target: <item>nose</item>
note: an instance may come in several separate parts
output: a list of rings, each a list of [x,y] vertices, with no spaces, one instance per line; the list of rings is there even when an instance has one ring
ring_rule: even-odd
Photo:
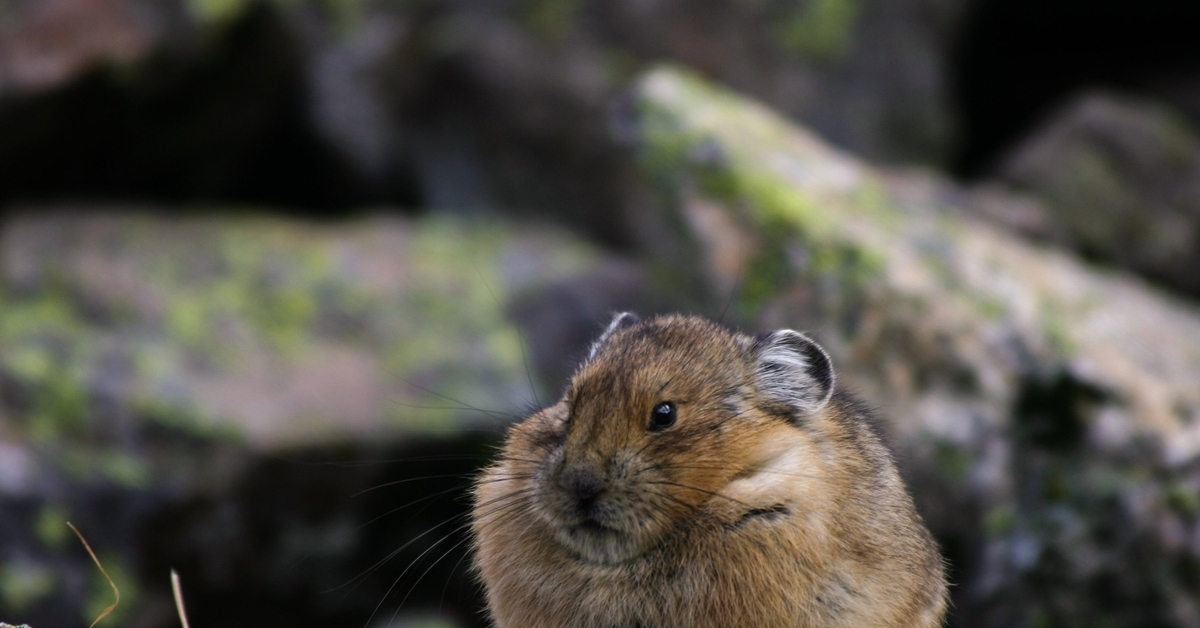
[[[585,503],[596,497],[604,488],[605,483],[599,469],[585,465],[576,465],[565,468],[559,478],[559,484],[566,492],[570,496],[581,503]]]

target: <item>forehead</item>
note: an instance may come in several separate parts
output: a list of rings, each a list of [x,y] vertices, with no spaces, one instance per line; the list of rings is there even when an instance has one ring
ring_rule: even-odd
[[[616,332],[598,352],[597,356],[578,373],[571,384],[577,397],[610,394],[627,395],[665,393],[684,393],[708,386],[725,384],[740,377],[744,368],[741,352],[732,334],[724,329],[700,319],[672,318],[668,319],[653,319]]]

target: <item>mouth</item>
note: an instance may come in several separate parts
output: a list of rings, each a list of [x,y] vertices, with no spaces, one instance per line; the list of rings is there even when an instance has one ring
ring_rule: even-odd
[[[561,540],[576,560],[596,566],[613,566],[623,564],[639,555],[638,545],[631,536],[615,528],[609,527],[592,519],[587,519],[561,529]]]
[[[594,535],[599,535],[603,534],[608,535],[617,534],[617,530],[606,526],[593,519],[586,519],[571,527],[572,530]]]

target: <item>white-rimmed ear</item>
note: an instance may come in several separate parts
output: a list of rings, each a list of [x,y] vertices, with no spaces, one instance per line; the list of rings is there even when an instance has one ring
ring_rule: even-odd
[[[631,312],[620,312],[615,315],[606,329],[596,341],[592,343],[587,356],[587,361],[593,360],[602,345],[618,330],[633,325],[641,320]]]
[[[803,334],[789,329],[784,329],[759,336],[751,347],[756,383],[760,392],[770,399],[781,402],[792,408],[800,415],[811,415],[822,409],[830,400],[834,387],[834,372],[828,355],[820,346]]]

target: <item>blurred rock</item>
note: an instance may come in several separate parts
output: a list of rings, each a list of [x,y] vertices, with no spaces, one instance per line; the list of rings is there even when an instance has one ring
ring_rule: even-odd
[[[283,606],[332,618],[348,612],[360,624],[392,582],[376,580],[343,606],[328,596],[301,605],[294,601],[353,577],[380,558],[378,547],[417,538],[421,521],[460,515],[463,483],[516,413],[557,393],[559,373],[529,369],[577,359],[582,346],[537,342],[525,347],[512,313],[537,302],[537,330],[566,341],[591,336],[616,309],[639,308],[648,289],[637,265],[608,256],[558,230],[438,218],[415,221],[374,217],[336,226],[263,218],[198,217],[170,219],[114,207],[77,209],[33,208],[15,212],[0,232],[0,506],[0,607],[33,625],[71,625],[94,618],[106,587],[63,524],[71,519],[85,534],[123,590],[118,622],[130,626],[172,625],[164,561],[195,568],[182,574],[196,596],[215,602],[201,616],[223,610],[216,625],[259,625]],[[360,532],[365,522],[439,490],[450,503],[421,516]],[[366,501],[343,503],[364,488],[387,483],[390,472],[429,480],[406,480]],[[405,552],[390,578],[422,556],[437,535]],[[587,286],[591,304],[540,296],[565,294],[572,286]],[[272,596],[239,598],[239,591],[273,590]],[[451,562],[432,586],[448,586]],[[407,608],[427,608],[436,593]],[[363,461],[407,456],[388,464]]]
[[[989,215],[1030,235],[1078,250],[1087,257],[1134,270],[1169,287],[1196,297],[1200,292],[1200,216],[1200,138],[1186,120],[1165,106],[1102,93],[1084,94],[1052,116],[1046,124],[1004,158],[994,172],[996,179],[1044,201],[1040,219],[1031,221],[1020,212],[995,211],[1004,204],[993,204]]]
[[[186,25],[182,4],[175,2],[155,2],[144,0],[19,0],[0,4],[0,99],[34,93],[62,86],[86,71],[103,64],[126,65],[143,58],[163,44],[180,27]]]
[[[830,351],[847,385],[880,409],[922,510],[944,546],[955,584],[952,625],[979,627],[1055,625],[1190,626],[1200,624],[1200,552],[1186,541],[1200,534],[1200,511],[1194,499],[1200,479],[1200,310],[1156,293],[1134,278],[1098,273],[1065,254],[1032,247],[1002,230],[965,217],[945,200],[963,195],[947,183],[881,176],[760,106],[715,89],[689,73],[660,68],[641,80],[638,92],[641,158],[648,175],[664,189],[664,209],[698,247],[697,263],[715,284],[736,282],[731,269],[744,268],[734,311],[757,328],[809,328]],[[720,263],[721,257],[741,254],[740,263]]]
[[[201,9],[226,2],[151,3],[89,2],[46,3],[71,7],[52,14],[63,21],[88,7],[124,7],[159,27],[136,51],[118,59],[105,57],[81,63],[60,81],[38,89],[0,89],[0,207],[25,202],[125,201],[234,204],[243,203],[282,205],[297,211],[375,203],[385,197],[404,205],[412,200],[405,180],[373,181],[323,143],[311,124],[305,99],[306,58],[298,35],[275,4],[253,4],[225,17]],[[17,21],[12,40],[0,35],[0,44],[35,36]],[[5,3],[1,12],[21,5],[38,14],[41,3]],[[58,54],[59,48],[49,45],[46,54]],[[63,29],[83,28],[72,22]]]
[[[364,204],[419,205],[465,212],[497,211],[552,218],[607,244],[628,248],[641,243],[639,218],[647,204],[610,113],[626,81],[650,63],[665,58],[691,64],[813,126],[839,144],[884,161],[943,162],[954,137],[944,60],[965,7],[965,0],[785,0],[754,4],[729,0],[635,2],[399,3],[374,0],[339,2],[224,1],[56,0],[4,4],[0,77],[0,202],[89,198],[219,202],[235,199],[333,211]]]
[[[791,0],[757,3],[710,0],[704,3],[663,1],[649,3],[630,0],[610,3],[600,13],[605,34],[648,60],[669,59],[685,64],[757,98],[813,128],[827,140],[874,161],[944,163],[955,134],[950,112],[949,55],[969,3],[958,0]]]
[[[945,160],[953,138],[945,60],[966,3],[958,0],[813,0],[748,3],[727,0],[569,3],[541,0],[511,4],[455,3],[408,5],[359,2],[348,33],[338,35],[333,22],[315,17],[300,20],[315,62],[311,63],[315,122],[327,140],[375,172],[411,169],[425,204],[460,210],[500,209],[552,217],[581,229],[602,242],[625,247],[646,242],[639,219],[648,203],[628,167],[621,127],[611,121],[612,103],[627,81],[649,63],[666,58],[689,64],[810,124],[833,141],[877,160],[932,163]]]

